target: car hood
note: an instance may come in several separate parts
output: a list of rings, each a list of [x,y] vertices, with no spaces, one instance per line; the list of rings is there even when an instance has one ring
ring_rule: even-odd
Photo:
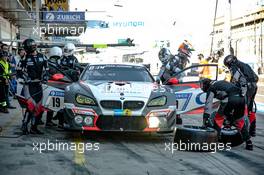
[[[87,87],[89,87],[91,91],[97,100],[116,99],[116,98],[120,99],[120,97],[129,98],[138,98],[149,99],[151,93],[155,86],[155,84],[150,82],[130,82],[100,81],[84,81],[83,84]]]

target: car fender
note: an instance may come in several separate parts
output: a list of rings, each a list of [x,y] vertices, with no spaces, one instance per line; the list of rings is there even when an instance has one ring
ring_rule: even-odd
[[[205,106],[206,97],[206,93],[205,93],[199,88],[192,88],[176,92],[174,93],[176,98],[176,108],[177,114],[182,114]],[[218,100],[214,99],[214,103],[218,102]]]
[[[56,88],[52,86],[46,85],[42,85],[43,89],[43,96],[42,103],[45,108],[49,110],[57,112],[58,111],[64,108],[64,90]]]

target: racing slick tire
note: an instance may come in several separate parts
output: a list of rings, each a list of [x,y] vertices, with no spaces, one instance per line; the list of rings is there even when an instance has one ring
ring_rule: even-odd
[[[225,144],[226,145],[227,143],[232,144],[229,146],[233,147],[241,145],[244,141],[243,141],[241,133],[236,129],[228,128],[222,128],[221,132],[221,136],[219,141]]]
[[[178,127],[175,129],[175,133],[173,141],[174,141],[174,145],[176,143],[178,146],[183,144],[188,145],[186,150],[184,151],[209,151],[214,150],[216,145],[218,141],[218,135],[216,130],[212,128],[207,128],[199,126],[185,125]],[[206,146],[207,144],[208,148],[209,149],[204,149],[204,144]]]

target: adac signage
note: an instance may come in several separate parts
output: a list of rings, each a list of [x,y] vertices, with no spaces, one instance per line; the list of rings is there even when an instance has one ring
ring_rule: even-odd
[[[85,21],[85,12],[64,12],[50,11],[46,11],[48,12],[43,12],[43,17],[44,22],[49,23],[76,23],[80,22],[81,23]]]

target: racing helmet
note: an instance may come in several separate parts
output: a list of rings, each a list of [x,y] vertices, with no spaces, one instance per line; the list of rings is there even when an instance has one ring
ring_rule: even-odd
[[[68,43],[64,46],[63,50],[63,54],[66,56],[73,55],[73,54],[75,50],[75,45],[72,43]]]
[[[237,57],[233,55],[229,55],[225,57],[224,60],[224,65],[229,68],[230,66],[231,68],[231,65],[235,64],[237,61]]]
[[[50,59],[51,57],[56,58],[60,58],[62,55],[62,49],[59,47],[56,46],[52,47],[49,51],[49,55]]]
[[[37,45],[35,41],[36,40],[31,39],[28,39],[24,40],[22,44],[24,49],[28,55],[29,54],[32,53],[37,50]]]
[[[200,85],[201,89],[205,92],[207,92],[209,88],[212,81],[212,80],[208,78],[205,78],[200,81]]]
[[[161,49],[158,54],[158,56],[160,60],[163,64],[169,61],[169,59],[171,55],[171,53],[169,49],[165,48],[161,48]]]
[[[180,55],[184,55],[188,57],[190,57],[192,52],[193,50],[194,52],[194,49],[192,45],[186,40],[183,40],[185,41],[181,44],[180,45],[178,49],[178,54]]]

